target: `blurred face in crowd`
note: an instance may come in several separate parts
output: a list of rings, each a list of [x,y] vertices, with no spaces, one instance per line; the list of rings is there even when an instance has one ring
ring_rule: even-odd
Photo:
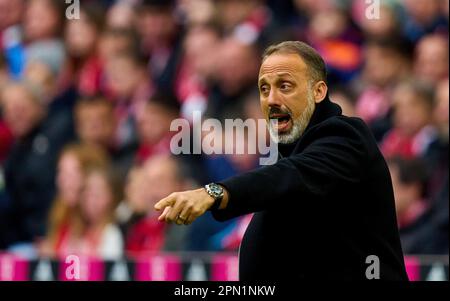
[[[150,102],[144,106],[144,109],[137,112],[137,127],[140,139],[144,143],[149,144],[156,143],[162,138],[170,132],[170,125],[173,120],[178,117],[175,114],[170,112],[165,108],[161,105]]]
[[[190,30],[186,38],[185,43],[185,50],[187,58],[190,64],[192,64],[195,73],[201,76],[207,77],[211,76],[214,71],[213,65],[215,65],[216,53],[218,49],[219,42],[219,38],[217,33],[211,29],[198,27]]]
[[[387,37],[397,30],[398,26],[395,14],[393,10],[390,6],[386,5],[381,5],[380,8],[379,18],[371,18],[361,17],[361,26],[367,35],[373,37]]]
[[[57,91],[56,78],[49,66],[42,62],[38,61],[30,61],[27,65],[24,71],[24,79],[32,83],[37,86],[39,86],[42,90],[43,101],[48,104],[54,97]]]
[[[221,0],[217,2],[217,10],[219,13],[218,17],[219,17],[221,24],[227,31],[232,29],[240,23],[244,21],[252,12],[256,6],[258,1],[252,0]]]
[[[41,121],[44,118],[45,110],[42,104],[23,86],[19,84],[10,84],[4,88],[0,96],[3,112],[3,116],[5,121],[15,137],[22,138],[31,132]]]
[[[331,0],[293,0],[294,4],[298,11],[305,13],[309,16],[311,16],[318,13],[319,12],[327,10],[333,7],[333,4]]]
[[[416,56],[414,66],[416,76],[420,79],[432,83],[436,83],[440,80],[448,76],[448,42],[445,38],[438,36],[427,36],[422,39],[419,42],[416,49]]]
[[[88,223],[93,224],[104,221],[110,212],[113,205],[113,193],[106,177],[102,172],[98,171],[89,172],[85,179],[84,188],[81,197],[81,212]]]
[[[51,38],[56,36],[60,28],[61,18],[60,14],[55,7],[51,4],[51,0],[32,0],[28,2],[25,12],[24,21],[23,23],[25,35],[28,40],[33,41],[43,39]]]
[[[134,17],[135,19],[134,11],[131,5],[123,2],[117,2],[107,11],[107,20],[106,22],[108,27],[115,28],[132,28],[134,24]]]
[[[132,37],[124,32],[119,34],[120,33],[114,33],[109,31],[102,33],[98,42],[98,52],[101,59],[105,62],[107,62],[114,57],[119,54],[126,51],[131,48],[132,41]]]
[[[113,138],[115,127],[114,116],[112,106],[105,101],[94,101],[90,103],[85,102],[76,107],[76,128],[78,136],[84,143],[103,146],[104,147],[108,147]]]
[[[347,26],[347,21],[345,16],[343,12],[337,9],[331,10],[325,10],[318,13],[314,15],[311,21],[310,26],[310,30],[313,34],[315,38],[322,39],[336,38],[343,33]]]
[[[420,184],[410,183],[411,184],[402,183],[400,179],[399,168],[393,164],[389,164],[389,168],[391,176],[393,188],[396,209],[397,215],[401,215],[408,209],[410,205],[419,199],[421,194],[420,189]]]
[[[78,201],[82,187],[83,182],[82,179],[82,174],[81,165],[75,154],[70,152],[65,152],[61,157],[58,163],[57,180],[57,187],[62,201],[63,201],[70,207],[74,207]]]
[[[214,18],[214,10],[215,8],[214,3],[208,0],[198,0],[194,1],[188,0],[179,0],[177,3],[178,8],[186,14],[187,23],[191,25],[200,24],[205,24],[210,20]]]
[[[108,87],[111,89],[113,93],[120,97],[128,97],[134,94],[135,90],[137,87],[145,77],[145,66],[138,66],[134,63],[132,59],[126,56],[122,55],[112,57],[107,63],[106,66],[106,76]]]
[[[341,107],[343,115],[351,117],[356,116],[354,104],[353,105],[352,101],[349,96],[344,93],[338,92],[332,92],[331,94],[330,92],[330,97],[333,102],[338,104]]]
[[[147,181],[148,191],[148,198],[149,204],[152,208],[156,202],[175,191],[182,191],[185,187],[178,175],[178,167],[174,159],[169,156],[159,155],[160,156],[155,156],[146,161],[144,165],[145,176]]]
[[[315,103],[322,101],[326,94],[326,84],[321,80],[321,84],[324,94],[316,95],[317,91],[312,87],[308,67],[298,54],[279,53],[275,53],[268,56],[263,62],[260,69],[259,80],[260,101],[263,114],[268,121],[269,131],[274,139],[277,133],[279,138],[274,140],[279,143],[292,143],[300,137],[307,126],[315,108]],[[274,125],[274,121],[278,121],[278,125]]]
[[[22,17],[22,15],[24,4],[24,0],[0,0],[0,31],[6,28],[15,24],[19,23]]]
[[[137,213],[145,214],[149,211],[150,207],[149,199],[148,194],[148,185],[144,170],[142,167],[136,167],[131,169],[129,173],[127,178],[127,182],[125,188],[125,192],[126,200],[133,211]]]
[[[97,29],[94,24],[90,22],[85,12],[81,11],[80,14],[80,19],[70,20],[67,24],[65,28],[65,43],[68,52],[71,56],[79,58],[83,58],[91,54],[95,50],[96,42],[98,37],[98,33]]]
[[[393,93],[394,123],[395,128],[401,131],[405,136],[412,136],[418,133],[423,127],[431,122],[431,109],[427,103],[427,100],[421,99],[422,96],[417,95],[414,91],[406,85],[401,85],[395,89]]]
[[[425,25],[433,21],[440,13],[441,6],[440,5],[440,0],[419,1],[415,0],[403,0],[404,4],[408,14],[412,17],[418,22]]]
[[[440,82],[437,87],[436,96],[436,102],[433,114],[434,121],[440,132],[442,139],[448,141],[449,137],[449,80],[445,79]]]
[[[395,83],[403,74],[404,70],[408,67],[405,59],[392,50],[372,44],[365,49],[365,63],[363,71],[363,76],[366,81],[378,87],[384,87],[387,85]]]
[[[161,46],[166,47],[176,30],[176,25],[174,19],[172,10],[168,8],[163,8],[149,7],[138,13],[137,26],[137,30],[141,37],[143,45],[146,50],[151,51],[155,47]]]
[[[258,57],[253,48],[250,46],[245,45],[236,40],[230,38],[221,43],[217,57],[217,64],[216,75],[218,78],[218,82],[223,92],[227,95],[233,95],[245,87],[256,82],[255,74],[257,74],[258,66]]]

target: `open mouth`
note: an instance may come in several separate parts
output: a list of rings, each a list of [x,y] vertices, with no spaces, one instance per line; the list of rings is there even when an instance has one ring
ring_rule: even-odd
[[[286,113],[271,113],[269,116],[269,118],[272,124],[275,128],[277,130],[280,132],[284,132],[284,131],[288,130],[291,124],[291,118],[290,114]],[[278,123],[276,124],[275,125],[275,120]]]

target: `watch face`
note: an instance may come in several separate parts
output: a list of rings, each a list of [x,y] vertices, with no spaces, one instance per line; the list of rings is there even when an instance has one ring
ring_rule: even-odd
[[[212,186],[211,188],[213,193],[217,195],[220,195],[221,191],[221,188],[217,185],[212,185]]]
[[[209,188],[211,193],[215,196],[213,197],[219,197],[223,192],[222,187],[216,184],[212,184],[208,185]]]

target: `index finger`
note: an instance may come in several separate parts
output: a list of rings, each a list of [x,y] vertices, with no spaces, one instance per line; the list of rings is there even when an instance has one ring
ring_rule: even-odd
[[[172,206],[174,204],[175,200],[173,197],[169,196],[167,197],[162,199],[154,205],[154,209],[158,211],[159,211],[168,206]]]

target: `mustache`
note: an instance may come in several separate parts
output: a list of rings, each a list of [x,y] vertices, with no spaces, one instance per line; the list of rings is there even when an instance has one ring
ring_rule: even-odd
[[[268,113],[269,119],[272,115],[279,114],[285,114],[290,116],[291,118],[292,116],[292,114],[289,108],[285,108],[276,106],[271,106],[273,107],[269,107],[269,111]]]

